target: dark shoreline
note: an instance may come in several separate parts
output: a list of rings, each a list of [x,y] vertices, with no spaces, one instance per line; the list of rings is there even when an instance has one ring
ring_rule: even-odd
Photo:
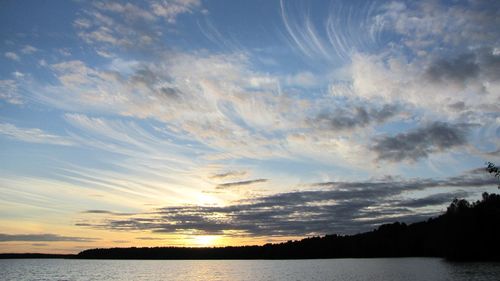
[[[0,253],[0,259],[74,259],[78,256],[75,254],[56,254],[36,253]]]
[[[0,253],[0,260],[3,259],[61,259],[84,260],[307,260],[340,259],[376,259],[385,258],[389,259],[412,258],[432,258],[443,259],[443,257],[423,256],[409,256],[387,257],[350,257],[328,258],[320,258],[322,257],[314,258],[247,258],[186,258],[182,259],[172,258],[155,258],[157,259],[149,258],[138,259],[130,258],[82,258],[77,255],[79,254],[55,254],[33,253]],[[480,262],[483,260],[476,260]],[[485,261],[491,261],[489,260],[484,260]]]

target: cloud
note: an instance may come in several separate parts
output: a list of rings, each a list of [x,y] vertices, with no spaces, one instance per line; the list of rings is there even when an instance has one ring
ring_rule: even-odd
[[[442,82],[449,79],[455,81],[466,82],[467,79],[472,78],[476,78],[479,73],[479,67],[475,60],[474,54],[466,54],[450,60],[441,59],[435,62],[427,69],[426,74],[428,75],[428,79],[434,81],[438,82]]]
[[[299,5],[280,0],[280,14],[290,45],[295,47],[298,51],[310,60],[314,59],[316,63],[321,63],[325,61],[337,64],[341,61],[349,61],[352,54],[355,50],[365,50],[377,44],[378,34],[382,28],[372,23],[372,11],[375,10],[375,3],[343,3],[339,1],[332,2],[328,8],[327,18],[323,20],[326,24],[322,25],[315,24],[315,15],[311,15],[310,11]]]
[[[463,111],[466,107],[465,103],[460,101],[459,102],[453,103],[447,106],[450,108],[457,111]]]
[[[248,180],[244,181],[232,182],[220,184],[216,186],[216,189],[223,189],[237,187],[249,185],[252,185],[258,183],[266,182],[269,180],[267,179],[256,179],[254,180]]]
[[[0,242],[23,241],[36,241],[59,242],[67,241],[76,242],[93,242],[100,239],[96,238],[78,237],[65,236],[54,234],[0,234]]]
[[[18,105],[23,104],[23,100],[18,92],[18,87],[16,81],[12,80],[0,80],[0,99],[7,101],[9,103]]]
[[[320,80],[318,76],[310,72],[300,72],[295,74],[291,75],[285,77],[284,80],[287,85],[300,87],[304,87],[304,88],[317,86],[321,85]]]
[[[405,160],[416,161],[422,158],[426,158],[431,154],[437,152],[443,152],[451,149],[455,147],[467,144],[467,136],[470,126],[462,124],[451,124],[440,122],[434,122],[423,127],[415,129],[406,133],[401,133],[394,136],[386,136],[376,139],[372,148],[377,154],[379,160],[384,160],[397,162]]]
[[[473,52],[465,53],[452,58],[440,59],[431,62],[430,66],[426,70],[426,78],[431,81],[437,83],[445,83],[449,81],[467,84],[468,80],[481,78],[487,81],[493,81],[500,80],[498,73],[500,70],[500,55],[494,53],[493,48],[482,48]]]
[[[131,3],[113,2],[96,2],[95,7],[103,11],[107,11],[119,14],[131,20],[139,20],[152,21],[156,18],[148,11],[138,6]]]
[[[128,231],[137,230],[161,233],[192,234],[223,234],[229,236],[239,236],[280,237],[314,235],[334,233],[355,233],[371,229],[380,224],[395,221],[413,222],[439,213],[453,198],[465,196],[477,191],[477,187],[496,186],[496,180],[485,173],[470,172],[459,176],[442,179],[403,179],[387,178],[378,180],[355,182],[324,182],[310,185],[321,189],[288,192],[241,200],[225,206],[171,206],[121,219],[108,218],[100,224],[93,224],[92,228]],[[411,192],[428,190],[450,188],[450,191],[416,198],[407,195]],[[455,190],[460,187],[467,190]],[[418,209],[426,206],[426,210]]]
[[[90,20],[82,18],[77,18],[73,23],[73,25],[77,28],[86,29],[91,27],[92,26],[92,22],[91,24]]]
[[[175,23],[177,16],[184,13],[191,13],[195,9],[201,8],[201,0],[184,0],[166,1],[162,1],[156,1],[151,4],[152,12],[156,15],[166,19],[167,22],[171,23]]]
[[[179,172],[179,169],[190,163],[188,159],[192,159],[193,155],[201,153],[205,150],[198,146],[188,146],[174,143],[169,137],[174,137],[179,141],[181,136],[175,136],[168,130],[161,131],[164,135],[154,134],[147,130],[151,127],[143,127],[138,122],[115,119],[92,117],[81,114],[66,114],[64,118],[66,122],[74,127],[70,134],[72,138],[85,145],[110,152],[120,154],[132,159],[137,163],[142,163],[153,169],[157,164],[161,167],[168,167]]]
[[[97,210],[87,210],[80,213],[87,214],[98,214],[109,215],[122,216],[126,216],[133,215],[133,213],[122,213],[105,210],[101,210],[95,209]]]
[[[456,198],[465,198],[471,194],[469,192],[461,191],[450,193],[441,193],[430,195],[426,197],[414,199],[408,199],[403,201],[395,202],[394,203],[396,206],[400,206],[414,208],[420,208],[436,206],[442,205],[450,203],[451,199]]]
[[[320,113],[318,116],[310,121],[312,125],[320,129],[337,131],[338,130],[346,130],[353,129],[357,127],[364,127],[373,122],[380,123],[385,121],[399,112],[398,108],[393,105],[385,105],[380,109],[373,108],[367,109],[363,106],[360,106],[348,108],[338,108],[332,111]]]
[[[280,78],[252,70],[244,54],[211,55],[199,54],[166,53],[155,62],[119,61],[114,59],[109,68],[97,70],[78,61],[60,62],[52,66],[61,84],[39,92],[41,101],[71,111],[88,111],[142,119],[153,119],[162,123],[178,136],[196,141],[220,153],[205,156],[211,159],[219,157],[230,158],[246,157],[255,159],[288,156],[292,153],[303,153],[312,158],[318,154],[332,162],[355,149],[359,150],[360,145],[352,140],[341,140],[341,133],[334,137],[326,134],[340,129],[355,128],[365,128],[371,125],[385,122],[399,112],[399,106],[388,104],[370,104],[370,100],[340,104],[331,97],[325,97],[316,102],[291,93],[280,94],[278,83],[272,84]],[[72,123],[85,121],[80,117],[68,114],[66,118]],[[324,110],[324,114],[318,116],[317,111],[332,103],[338,105]],[[95,120],[96,125],[84,125],[93,131],[103,125]],[[305,134],[309,136],[299,141],[290,141],[295,136]],[[120,142],[131,138],[124,135],[115,139]],[[311,131],[322,133],[310,135]],[[199,112],[205,113],[202,117]]]
[[[325,44],[318,34],[310,20],[309,17],[305,17],[304,22],[304,29],[298,24],[290,18],[287,12],[283,1],[280,1],[281,14],[282,20],[285,26],[286,30],[292,41],[298,47],[301,52],[310,58],[312,58],[318,55],[325,57],[329,57]]]
[[[38,51],[38,49],[30,45],[25,45],[21,50],[22,53],[25,54],[32,54]]]
[[[94,2],[93,9],[88,10],[85,15],[77,19],[73,22],[73,26],[79,30],[78,35],[86,42],[93,45],[102,47],[98,51],[103,52],[102,48],[109,47],[120,47],[130,49],[147,49],[150,51],[155,49],[155,43],[161,46],[164,24],[174,24],[179,15],[192,12],[197,9],[201,8],[201,1],[197,0],[176,0],[172,1],[160,0],[158,1],[150,1],[145,5],[138,5],[131,3],[124,3],[120,1],[100,1]]]
[[[227,171],[229,172],[220,173],[211,175],[210,178],[213,179],[217,179],[234,178],[243,177],[247,175],[249,173],[246,171]]]
[[[497,39],[500,33],[494,26],[500,24],[497,14],[500,9],[498,2],[492,1],[457,1],[453,2],[431,1],[405,1],[383,3],[375,9],[376,13],[369,14],[368,26],[373,27],[381,37],[389,40],[384,46],[390,45],[394,47],[371,50],[358,50],[352,53],[352,64],[350,68],[353,84],[353,95],[370,99],[382,99],[387,102],[396,101],[418,107],[422,110],[421,114],[435,114],[448,119],[458,118],[471,120],[477,119],[490,124],[494,122],[491,116],[498,111],[498,93],[500,86],[498,73],[500,57],[497,50]],[[466,104],[467,115],[452,105]],[[435,104],[449,105],[436,108]]]
[[[4,55],[6,58],[16,61],[19,61],[20,59],[20,58],[16,53],[12,52],[5,52]]]
[[[51,134],[37,128],[20,128],[12,124],[8,123],[0,123],[0,134],[8,137],[14,139],[26,142],[35,143],[40,143],[58,145],[68,146],[75,145],[74,141],[67,137],[56,135]]]
[[[137,237],[134,239],[143,240],[149,240],[153,241],[160,240],[165,240],[164,238],[150,237]]]
[[[461,48],[473,45],[480,45],[494,41],[498,38],[499,32],[495,26],[500,24],[497,14],[500,8],[500,5],[495,1],[458,1],[451,5],[443,1],[439,1],[425,0],[427,1],[409,2],[405,3],[401,2],[391,2],[381,7],[382,13],[377,16],[377,22],[386,29],[393,31],[403,36],[402,42],[407,46],[415,50],[429,49],[433,48],[437,49],[441,48],[447,52],[451,47],[456,48]],[[442,48],[443,45],[449,48]]]
[[[75,89],[78,87],[84,87],[90,83],[96,81],[100,78],[97,71],[87,66],[84,62],[77,60],[73,60],[71,61],[66,61],[51,65],[51,67],[55,72],[58,76],[59,81],[64,85],[70,88]]]
[[[40,247],[49,246],[49,244],[45,243],[32,243],[31,245],[36,247]]]
[[[105,210],[85,210],[87,211],[83,211],[82,213],[91,214],[114,214],[114,212]]]
[[[116,243],[122,244],[125,243],[130,243],[130,241],[126,240],[114,240],[111,242]]]
[[[248,65],[247,57],[243,54],[213,55],[173,53],[167,52],[162,55],[154,62],[144,62],[113,60],[109,68],[97,70],[79,61],[60,62],[51,66],[60,84],[36,93],[36,99],[43,103],[73,111],[88,111],[144,119],[150,118],[163,123],[177,134],[202,143],[214,149],[227,152],[226,156],[235,155],[250,157],[269,157],[286,153],[280,146],[279,140],[266,137],[273,131],[281,132],[299,124],[304,118],[302,109],[308,105],[304,100],[277,93],[278,84],[263,83],[264,80],[278,81],[268,75],[253,71]],[[203,116],[198,112],[205,112]]]
[[[118,47],[128,49],[143,49],[151,46],[159,36],[159,32],[152,23],[150,18],[154,16],[146,11],[142,11],[136,6],[132,4],[122,4],[111,2],[98,2],[94,10],[87,12],[87,17],[76,19],[73,24],[78,30],[78,36],[88,44],[98,47],[98,50],[107,49],[111,49]]]

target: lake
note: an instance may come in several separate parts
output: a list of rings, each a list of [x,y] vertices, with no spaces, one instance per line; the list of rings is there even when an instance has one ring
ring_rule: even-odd
[[[244,280],[254,281],[273,280],[324,280],[355,281],[359,280],[380,281],[402,280],[407,281],[454,280],[452,281],[471,280],[500,280],[500,263],[456,263],[437,258],[381,258],[379,259],[331,259],[309,260],[73,260],[51,259],[15,259],[0,260],[0,280],[13,280],[18,281],[31,280],[115,280],[119,281],[132,280],[146,281],[159,280],[202,280],[206,281],[219,280],[229,280],[233,281]]]

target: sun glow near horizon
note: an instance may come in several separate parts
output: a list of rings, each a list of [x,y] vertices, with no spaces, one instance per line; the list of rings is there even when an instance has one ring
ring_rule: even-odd
[[[196,235],[192,240],[196,246],[208,247],[212,246],[216,246],[221,237],[214,235]]]

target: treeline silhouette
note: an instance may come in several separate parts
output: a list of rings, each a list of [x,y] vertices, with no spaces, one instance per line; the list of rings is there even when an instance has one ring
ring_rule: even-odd
[[[465,200],[455,199],[450,205],[445,213],[435,218],[431,218],[426,221],[410,224],[396,222],[391,224],[386,224],[373,231],[352,235],[328,235],[321,237],[306,238],[299,241],[289,241],[284,243],[255,246],[200,248],[170,247],[89,249],[79,253],[75,258],[92,259],[300,259],[323,258],[360,258],[383,257],[443,257],[454,260],[500,260],[500,195],[483,193],[482,200],[472,203]]]

